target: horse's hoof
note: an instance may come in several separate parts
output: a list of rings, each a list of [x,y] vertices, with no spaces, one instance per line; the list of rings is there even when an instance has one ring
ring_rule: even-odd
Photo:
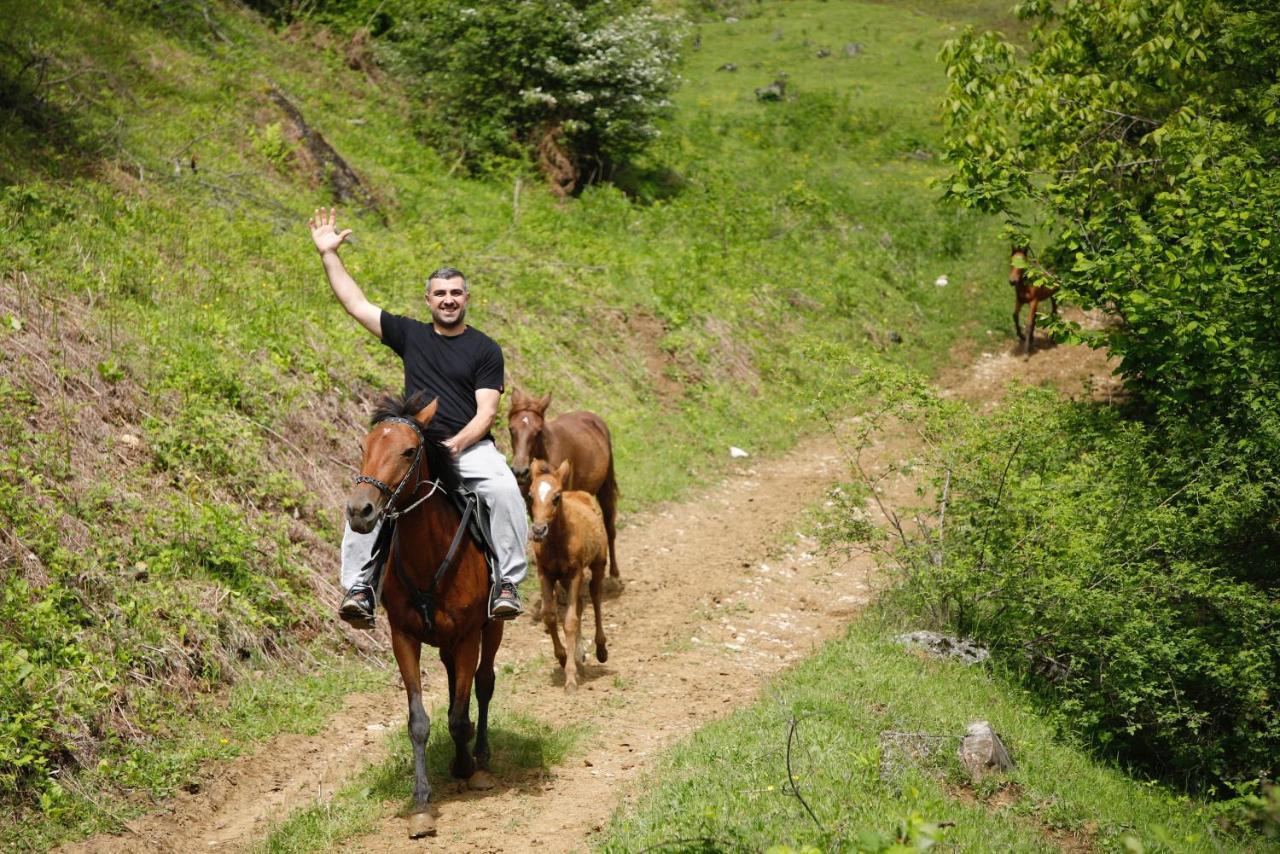
[[[578,686],[576,682],[566,682],[564,687],[567,694],[573,694],[577,692]]]
[[[470,790],[477,791],[485,791],[493,789],[496,785],[496,780],[488,771],[481,769],[474,772],[467,781],[467,786]]]
[[[607,647],[602,644],[596,646],[596,657],[599,663],[603,663],[607,661],[608,655]]]
[[[625,588],[625,583],[620,577],[614,576],[605,578],[602,584],[602,593],[606,596],[615,596],[620,594]]]
[[[434,837],[437,832],[435,815],[430,812],[413,813],[409,818],[409,838],[416,839],[427,837]]]

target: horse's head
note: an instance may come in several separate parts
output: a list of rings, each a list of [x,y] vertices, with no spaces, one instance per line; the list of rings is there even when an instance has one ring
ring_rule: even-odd
[[[425,460],[426,427],[437,412],[437,400],[420,407],[420,399],[415,397],[404,404],[389,398],[375,411],[371,429],[362,441],[363,452],[360,473],[348,498],[346,512],[348,523],[354,532],[369,533],[394,499],[411,495],[419,482],[429,477]]]
[[[521,486],[527,486],[530,481],[530,463],[535,456],[545,456],[546,452],[541,436],[545,423],[545,414],[551,400],[551,393],[538,399],[515,388],[508,413],[508,422],[511,438],[513,458],[511,468]]]
[[[1026,269],[1028,265],[1029,247],[1024,244],[1016,244],[1011,247],[1011,267],[1009,277],[1010,284],[1017,285],[1022,283],[1026,275]]]
[[[533,540],[540,542],[546,538],[551,524],[560,510],[563,486],[567,482],[571,472],[571,463],[566,458],[557,469],[552,469],[545,460],[538,459],[533,461],[531,468],[530,499],[530,507],[533,523],[530,530]]]

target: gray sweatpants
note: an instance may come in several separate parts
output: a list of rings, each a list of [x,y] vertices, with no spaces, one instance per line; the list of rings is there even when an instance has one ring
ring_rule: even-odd
[[[489,514],[491,535],[497,554],[499,572],[503,581],[518,585],[525,578],[527,571],[526,548],[528,527],[525,504],[515,479],[505,459],[492,440],[482,440],[464,451],[455,462],[466,486],[477,493],[484,502]],[[345,591],[359,580],[361,571],[369,560],[381,523],[368,534],[355,533],[344,520],[340,582]]]

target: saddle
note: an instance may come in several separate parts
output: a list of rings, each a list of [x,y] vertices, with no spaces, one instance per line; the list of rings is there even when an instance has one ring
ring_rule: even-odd
[[[458,510],[469,534],[484,554],[489,575],[491,592],[499,580],[499,570],[496,552],[491,538],[488,509],[478,494],[473,491],[460,487],[447,493],[450,500]],[[400,560],[395,560],[393,568],[410,595],[415,607],[421,615],[428,630],[432,630],[435,588],[449,566],[457,560],[457,551],[461,545],[462,531],[459,530],[446,558],[437,569],[431,585],[427,590],[420,590],[407,576]],[[370,580],[376,592],[376,598],[380,601],[387,554],[395,533],[396,523],[392,518],[383,522],[369,561],[374,564]]]

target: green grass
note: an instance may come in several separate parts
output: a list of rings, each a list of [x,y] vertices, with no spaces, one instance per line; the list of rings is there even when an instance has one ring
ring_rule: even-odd
[[[953,851],[1051,851],[1067,844],[1105,850],[1190,851],[1251,850],[1262,841],[1228,838],[1217,827],[1214,807],[1153,785],[1142,784],[1057,738],[1026,696],[1009,682],[980,668],[924,660],[888,640],[894,628],[869,615],[853,625],[846,636],[774,681],[762,701],[700,731],[669,752],[657,770],[637,784],[594,847],[604,852],[765,850],[773,845],[813,846],[822,851],[879,851],[901,842],[911,850],[931,839]],[[1007,745],[1018,767],[1006,775],[970,785],[955,754],[968,723],[987,719]],[[917,733],[934,749],[924,760],[910,761],[883,745],[881,733]]]

